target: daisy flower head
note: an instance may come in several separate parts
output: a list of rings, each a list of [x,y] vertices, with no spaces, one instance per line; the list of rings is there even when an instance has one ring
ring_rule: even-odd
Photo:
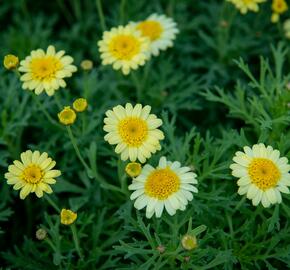
[[[131,200],[135,200],[134,207],[139,210],[146,207],[146,217],[151,218],[155,214],[157,218],[161,217],[164,207],[171,216],[175,214],[177,210],[185,210],[187,203],[193,199],[192,192],[197,193],[198,189],[193,185],[197,184],[196,174],[192,172],[189,167],[181,167],[180,162],[176,161],[173,162],[167,161],[165,157],[160,157],[159,164],[156,169],[150,165],[146,164],[143,168],[140,175],[136,178],[134,178],[132,184],[127,188],[134,191],[130,197]]]
[[[8,166],[8,171],[5,175],[8,185],[13,185],[13,189],[17,190],[21,189],[20,194],[20,199],[25,199],[28,194],[34,192],[38,198],[43,197],[43,192],[49,193],[49,194],[53,192],[50,186],[51,184],[55,184],[56,182],[55,178],[61,175],[61,171],[53,169],[57,163],[51,159],[46,152],[41,154],[37,151],[32,152],[31,150],[27,150],[21,154],[21,161],[15,160],[12,165]]]
[[[162,124],[162,120],[158,118],[154,114],[150,114],[151,107],[147,105],[143,107],[141,104],[137,104],[133,107],[131,103],[127,103],[125,107],[119,105],[106,112],[106,117],[104,120],[104,129],[107,133],[104,138],[107,141],[112,145],[117,145],[114,151],[118,154],[121,154],[121,159],[124,161],[128,159],[134,163],[137,159],[143,164],[154,153],[161,148],[159,141],[164,139],[164,133],[158,129]]]
[[[266,1],[267,0],[228,0],[226,1],[230,2],[235,5],[235,6],[242,14],[246,14],[249,11],[258,12],[259,10],[259,4]]]
[[[271,22],[275,23],[279,21],[280,17],[280,15],[284,13],[288,10],[288,6],[286,1],[284,0],[273,0],[272,3],[272,10],[273,12],[271,18]]]
[[[126,75],[130,74],[131,69],[136,70],[140,66],[144,65],[148,58],[147,53],[149,45],[149,41],[148,38],[142,36],[140,32],[133,27],[129,25],[125,26],[120,26],[116,28],[113,28],[109,31],[105,31],[103,34],[102,40],[98,42],[99,50],[103,65],[113,65],[113,69],[117,70],[121,69],[123,74]]]
[[[232,175],[239,178],[237,182],[239,187],[238,194],[242,195],[246,194],[246,197],[251,200],[253,205],[256,206],[260,203],[262,203],[263,207],[268,207],[272,204],[281,203],[282,200],[281,193],[289,193],[288,185],[290,187],[290,173],[289,175],[290,166],[286,157],[280,157],[280,153],[278,150],[274,150],[272,146],[266,146],[261,143],[260,144],[256,144],[251,148],[247,146],[243,147],[244,152],[238,151],[233,159],[234,163],[229,167],[232,169]]]
[[[73,59],[71,56],[65,55],[65,51],[61,50],[61,51],[56,52],[54,46],[50,45],[47,49],[46,52],[41,49],[33,50],[30,55],[20,62],[19,71],[24,73],[20,79],[23,83],[22,87],[31,91],[35,91],[35,94],[38,95],[45,91],[47,95],[52,96],[57,89],[66,87],[66,83],[64,79],[72,76],[73,72],[76,72],[77,70],[76,66],[72,65]]]
[[[173,40],[175,40],[176,36],[179,32],[176,22],[171,18],[164,15],[152,14],[146,20],[136,23],[132,23],[135,27],[135,28],[141,32],[142,36],[149,38],[150,42],[149,53],[155,56],[158,56],[160,51],[165,50],[168,48],[173,46]]]

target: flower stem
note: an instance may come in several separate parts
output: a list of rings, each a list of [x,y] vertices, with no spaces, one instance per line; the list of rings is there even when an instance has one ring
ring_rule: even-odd
[[[120,7],[120,23],[121,25],[124,24],[125,18],[125,12],[124,12],[126,4],[126,0],[121,0]]]
[[[237,211],[238,211],[241,206],[245,201],[246,200],[246,196],[244,196],[236,206],[233,211],[232,215]]]
[[[132,72],[132,76],[136,89],[137,102],[140,102],[141,101],[142,93],[142,89],[138,78],[136,74],[134,73],[136,72]]]
[[[96,3],[99,17],[100,21],[100,26],[101,24],[102,31],[105,31],[106,30],[106,26],[104,17],[104,13],[103,12],[101,0],[96,0]]]
[[[88,173],[90,170],[90,168],[89,167],[83,158],[81,154],[77,144],[76,141],[76,140],[73,134],[70,126],[67,126],[67,131],[71,141],[74,149],[79,159],[87,171]]]
[[[49,204],[58,212],[60,212],[60,209],[54,201],[47,195],[44,196],[44,197]]]
[[[75,224],[72,224],[70,227],[72,232],[74,244],[77,252],[80,258],[83,259],[83,255],[82,255],[79,243],[79,241],[76,228]]]
[[[44,114],[49,122],[54,125],[59,126],[60,126],[50,115],[46,109],[36,96],[35,94],[32,94],[32,96],[34,100],[37,104],[38,106]]]

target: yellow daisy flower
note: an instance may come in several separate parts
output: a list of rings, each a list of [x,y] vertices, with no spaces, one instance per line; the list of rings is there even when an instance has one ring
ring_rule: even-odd
[[[41,49],[38,49],[31,52],[30,56],[27,56],[24,61],[23,59],[20,63],[19,71],[24,73],[26,73],[19,78],[23,81],[22,89],[27,89],[33,91],[38,95],[44,91],[50,96],[54,94],[55,91],[62,87],[62,88],[66,87],[66,83],[64,78],[72,76],[72,73],[77,71],[76,66],[72,65],[73,59],[71,56],[64,55],[65,51],[62,50],[56,53],[54,46],[50,45],[45,53],[45,51]]]
[[[18,64],[19,64],[19,60],[17,56],[9,54],[5,56],[4,59],[3,63],[4,67],[8,70],[12,70],[16,68],[17,68]]]
[[[125,107],[119,105],[106,112],[106,117],[104,120],[104,129],[107,133],[104,138],[111,144],[116,145],[115,151],[117,154],[121,154],[121,159],[125,161],[128,159],[133,162],[138,159],[143,164],[147,159],[151,157],[151,154],[161,149],[159,141],[164,139],[163,132],[158,129],[162,124],[162,120],[157,118],[154,114],[150,114],[151,109],[148,105],[144,107],[140,104],[135,105],[135,108],[128,102]]]
[[[147,58],[147,53],[149,45],[149,40],[141,35],[142,34],[133,27],[128,25],[129,26],[120,26],[104,32],[102,40],[98,42],[99,50],[101,54],[102,64],[106,65],[110,64],[113,65],[113,69],[117,70],[121,69],[124,75],[129,74],[131,69],[136,70],[140,66],[144,65]]]
[[[61,224],[66,225],[70,225],[74,223],[77,218],[77,213],[74,212],[68,209],[62,209],[60,214]]]
[[[190,167],[181,167],[181,163],[177,161],[173,162],[167,161],[165,157],[160,157],[158,168],[154,168],[150,165],[146,164],[143,168],[140,175],[136,178],[134,178],[132,184],[128,186],[129,190],[134,190],[130,197],[131,200],[136,200],[134,204],[135,208],[139,210],[146,207],[146,217],[151,218],[155,212],[156,217],[161,217],[164,207],[171,216],[175,214],[178,209],[184,211],[187,205],[193,198],[192,192],[198,193],[198,189],[193,185],[197,184],[196,174],[190,171]]]
[[[259,4],[266,1],[267,0],[228,0],[226,1],[230,2],[235,5],[236,8],[239,9],[242,14],[246,14],[249,11],[258,12],[259,10]]]
[[[176,36],[179,31],[177,28],[177,24],[173,21],[173,19],[168,17],[164,15],[152,14],[146,20],[136,23],[132,23],[135,27],[138,30],[143,34],[141,35],[150,39],[149,53],[155,56],[158,56],[160,51],[168,48],[173,46],[173,41],[176,37]]]
[[[126,166],[125,170],[127,174],[131,177],[138,177],[136,176],[140,175],[142,168],[141,164],[136,162],[131,162],[133,163],[128,163]]]
[[[273,13],[271,17],[271,22],[275,23],[279,21],[280,17],[280,15],[284,13],[288,10],[288,6],[285,0],[273,0],[272,3],[272,9]]]
[[[34,192],[38,198],[43,197],[43,192],[49,193],[53,192],[49,184],[55,184],[56,182],[55,178],[61,175],[61,172],[58,170],[52,170],[57,163],[50,158],[49,158],[47,153],[45,152],[41,154],[37,151],[32,152],[31,150],[27,150],[21,154],[21,161],[15,160],[13,165],[8,166],[8,171],[5,175],[8,185],[13,185],[13,189],[17,190],[21,189],[20,194],[20,199],[25,199],[28,194]]]
[[[237,151],[233,160],[235,163],[230,166],[232,170],[232,175],[239,178],[237,183],[239,187],[238,194],[242,195],[246,194],[247,198],[251,200],[253,205],[256,206],[261,202],[264,207],[268,207],[272,204],[281,203],[282,198],[280,193],[289,193],[288,185],[290,187],[290,173],[289,175],[290,166],[286,157],[280,157],[280,153],[278,150],[274,150],[271,146],[266,146],[263,144],[256,144],[251,148],[245,145],[244,152]]]
[[[61,124],[66,125],[72,125],[75,121],[76,119],[76,115],[75,111],[70,108],[70,106],[66,106],[62,111],[58,113],[58,117]]]
[[[73,103],[73,109],[77,112],[82,112],[86,110],[88,105],[87,100],[84,98],[80,98],[76,99]]]

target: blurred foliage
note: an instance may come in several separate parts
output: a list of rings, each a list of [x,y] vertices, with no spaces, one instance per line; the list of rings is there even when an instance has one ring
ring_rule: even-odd
[[[286,86],[290,81],[289,64],[290,56],[289,41],[284,40],[280,25],[270,24],[270,3],[261,4],[261,13],[240,15],[231,4],[217,0],[199,1],[177,0],[141,1],[127,0],[110,0],[102,1],[107,29],[120,24],[143,19],[154,12],[163,13],[173,17],[178,24],[180,32],[173,47],[148,63],[136,72],[138,83],[130,76],[125,77],[108,67],[101,67],[97,44],[102,35],[97,6],[99,0],[13,1],[3,0],[0,5],[1,57],[8,53],[14,53],[23,59],[32,49],[45,48],[51,43],[73,56],[77,65],[84,59],[92,59],[95,67],[91,72],[85,72],[80,69],[68,82],[68,88],[58,92],[55,98],[42,95],[37,99],[56,121],[59,109],[58,104],[69,105],[78,97],[84,96],[88,98],[89,108],[72,128],[80,149],[97,177],[93,178],[85,170],[75,154],[65,129],[48,121],[42,109],[29,92],[23,91],[16,75],[1,68],[0,73],[0,169],[3,176],[6,171],[8,164],[27,149],[45,151],[57,161],[57,166],[63,173],[54,188],[52,200],[62,207],[68,207],[79,213],[76,225],[83,258],[78,257],[69,228],[61,225],[56,211],[44,200],[31,195],[24,201],[19,200],[17,192],[7,185],[3,177],[0,186],[0,266],[4,269],[193,269],[289,269],[290,263],[289,195],[283,195],[283,203],[270,208],[254,207],[237,194],[237,185],[228,168],[234,152],[245,145],[263,142],[279,149],[284,156],[290,157],[289,123],[290,119],[289,109],[290,93]],[[195,168],[199,181],[199,192],[184,212],[179,212],[172,218],[165,213],[161,219],[146,220],[143,211],[137,212],[130,201],[127,186],[130,181],[124,174],[125,163],[121,162],[111,146],[104,142],[103,119],[105,111],[115,105],[137,102],[136,87],[141,89],[140,103],[151,105],[153,112],[162,117],[164,124],[162,128],[166,136],[161,151],[151,158],[149,163],[155,165],[161,154]],[[198,248],[192,251],[183,250],[180,243],[182,235],[204,224],[207,229],[198,235]],[[42,241],[35,239],[35,231],[41,227],[48,231],[48,237]],[[164,246],[164,252],[160,252],[158,246]]]

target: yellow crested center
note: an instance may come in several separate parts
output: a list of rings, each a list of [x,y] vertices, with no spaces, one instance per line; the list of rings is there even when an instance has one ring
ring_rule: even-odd
[[[34,79],[44,81],[49,81],[54,78],[55,78],[56,74],[56,72],[60,70],[63,66],[59,59],[53,56],[44,56],[46,57],[36,58],[32,59],[31,63],[30,65],[33,78]]]
[[[141,145],[146,140],[148,133],[148,126],[146,122],[142,119],[135,117],[127,117],[119,122],[118,127],[118,131],[120,136],[125,143],[129,146],[133,147],[137,147]]]
[[[180,178],[168,167],[164,169],[158,169],[154,171],[149,175],[145,184],[145,194],[151,197],[156,198],[160,200],[164,200],[166,199],[172,194],[178,191],[180,187]]]
[[[137,25],[137,29],[141,31],[143,36],[149,37],[151,41],[153,41],[159,38],[161,35],[163,31],[163,29],[160,23],[156,21],[148,20],[143,22],[142,22]]]
[[[140,52],[140,42],[135,36],[131,35],[118,35],[112,39],[109,45],[109,49],[113,56],[118,59],[121,60],[130,60],[136,55]]]
[[[28,183],[33,184],[39,183],[41,181],[44,174],[40,167],[38,165],[34,165],[34,164],[26,167],[23,171],[22,175],[22,179]]]
[[[280,172],[276,165],[271,160],[264,158],[254,158],[249,165],[248,172],[253,183],[259,188],[263,190],[266,190],[275,186],[279,180],[281,176]]]

